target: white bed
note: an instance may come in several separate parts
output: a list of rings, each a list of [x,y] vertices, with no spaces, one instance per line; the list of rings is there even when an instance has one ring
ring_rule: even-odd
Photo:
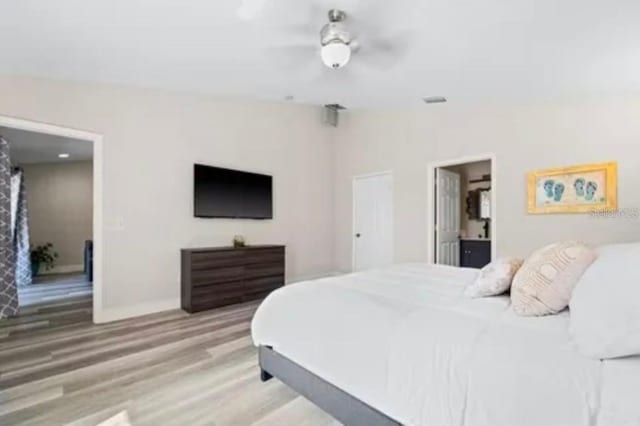
[[[613,426],[640,425],[640,357],[605,361],[589,359],[577,353],[568,336],[568,312],[546,317],[530,318],[518,317],[510,310],[508,296],[470,300],[462,295],[464,287],[476,278],[477,270],[422,264],[405,264],[384,269],[298,283],[273,292],[259,308],[253,320],[252,332],[255,345],[270,346],[302,367],[403,424],[447,426]]]

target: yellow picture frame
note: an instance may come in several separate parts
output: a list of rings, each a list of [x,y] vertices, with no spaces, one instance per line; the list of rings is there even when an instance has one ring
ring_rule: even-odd
[[[591,164],[532,171],[528,173],[528,214],[573,213],[585,213],[602,210],[617,210],[617,162],[605,162]]]

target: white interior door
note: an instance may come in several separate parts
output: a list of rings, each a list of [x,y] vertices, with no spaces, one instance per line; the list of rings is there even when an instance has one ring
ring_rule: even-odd
[[[460,266],[460,261],[459,257],[460,249],[459,244],[461,212],[460,195],[460,175],[450,171],[439,168],[436,168],[436,224],[435,228],[436,238],[436,263],[454,266]]]
[[[390,173],[354,178],[353,191],[354,210],[353,229],[353,267],[355,271],[370,269],[391,264],[393,260],[393,200],[392,177]]]

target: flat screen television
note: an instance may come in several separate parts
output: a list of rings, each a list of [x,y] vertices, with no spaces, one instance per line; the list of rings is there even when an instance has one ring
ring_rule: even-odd
[[[259,219],[272,219],[272,176],[210,166],[194,164],[194,216],[201,218],[236,218]]]

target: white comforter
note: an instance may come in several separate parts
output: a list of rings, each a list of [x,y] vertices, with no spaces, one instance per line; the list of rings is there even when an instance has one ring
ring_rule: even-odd
[[[251,326],[255,345],[267,345],[312,372],[404,424],[446,426],[607,426],[640,425],[640,358],[602,362],[583,357],[576,352],[568,336],[568,313],[543,318],[523,318],[513,314],[507,297],[468,299],[462,296],[463,288],[476,278],[477,270],[422,264],[406,264],[379,270],[352,274],[290,285],[271,294],[258,309]]]

